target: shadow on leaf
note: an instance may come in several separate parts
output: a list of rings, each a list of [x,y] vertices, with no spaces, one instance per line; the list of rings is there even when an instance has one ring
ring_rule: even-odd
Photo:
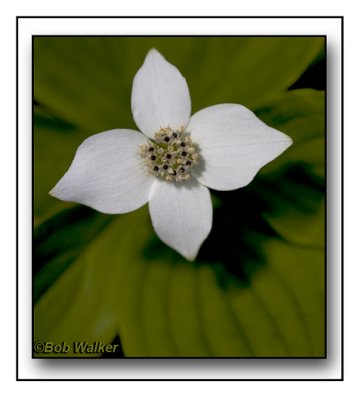
[[[229,192],[212,192],[214,203],[214,214],[212,231],[202,246],[195,262],[191,263],[193,268],[198,268],[205,264],[214,271],[218,283],[221,288],[225,289],[230,285],[235,285],[239,287],[249,287],[252,283],[252,277],[261,269],[267,267],[267,255],[264,248],[268,240],[272,238],[278,238],[287,241],[275,231],[264,216],[268,213],[276,216],[280,219],[289,217],[289,213],[296,209],[301,215],[312,215],[317,207],[324,197],[324,184],[309,171],[306,164],[295,163],[286,168],[266,176],[257,176],[251,184],[238,190]],[[185,262],[183,257],[163,244],[154,234],[144,250],[143,257],[147,259],[159,259],[174,267]]]

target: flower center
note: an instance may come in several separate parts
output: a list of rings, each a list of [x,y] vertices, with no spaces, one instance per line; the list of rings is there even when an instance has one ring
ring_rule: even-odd
[[[141,146],[141,155],[146,161],[149,173],[159,177],[163,178],[167,181],[172,181],[174,180],[178,182],[190,179],[190,171],[198,162],[199,157],[197,153],[196,147],[190,138],[190,134],[180,129],[175,131],[170,128],[162,128],[159,132],[155,133],[154,140],[148,140],[148,145]]]

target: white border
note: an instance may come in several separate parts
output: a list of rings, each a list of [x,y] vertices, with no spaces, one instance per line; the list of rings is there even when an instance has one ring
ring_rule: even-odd
[[[18,20],[18,124],[19,146],[18,151],[19,173],[19,266],[18,299],[19,303],[18,330],[19,335],[18,346],[18,379],[312,379],[341,379],[341,250],[340,246],[341,224],[340,204],[341,178],[341,19],[295,18],[190,19],[115,19],[102,18],[98,19],[62,18],[30,18]],[[328,51],[328,161],[333,160],[328,169],[330,190],[328,194],[329,215],[328,238],[328,290],[330,301],[328,305],[329,324],[328,329],[328,360],[322,360],[55,360],[32,360],[31,355],[31,243],[32,215],[30,206],[31,190],[31,51],[32,35],[52,35],[88,35],[208,35],[327,35]]]

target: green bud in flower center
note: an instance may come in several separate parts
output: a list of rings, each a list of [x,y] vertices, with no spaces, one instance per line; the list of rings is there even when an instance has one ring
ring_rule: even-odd
[[[190,179],[190,171],[198,162],[199,157],[196,148],[191,139],[189,133],[179,130],[174,131],[171,128],[162,129],[154,135],[154,140],[148,140],[148,145],[141,146],[141,156],[145,159],[147,168],[150,173],[167,181],[172,181],[174,180],[178,182]]]

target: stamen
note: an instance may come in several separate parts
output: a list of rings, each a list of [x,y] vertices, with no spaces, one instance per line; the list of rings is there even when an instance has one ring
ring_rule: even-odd
[[[140,155],[146,159],[145,163],[150,173],[169,182],[173,181],[180,182],[191,178],[190,172],[194,166],[198,163],[198,156],[196,148],[191,139],[189,133],[184,132],[183,127],[174,131],[170,128],[163,128],[154,134],[154,140],[148,140],[148,145],[142,145],[140,148]]]

